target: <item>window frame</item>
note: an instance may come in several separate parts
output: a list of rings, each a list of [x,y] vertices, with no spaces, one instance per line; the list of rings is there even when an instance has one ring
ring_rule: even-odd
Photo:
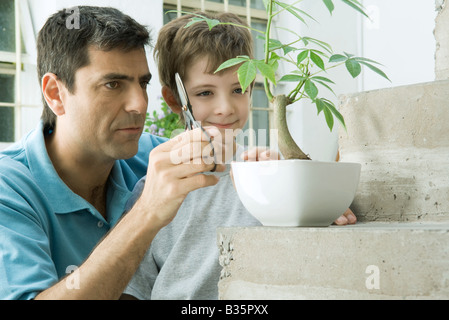
[[[29,105],[22,103],[22,85],[23,87],[22,74],[24,71],[24,64],[36,65],[37,56],[36,49],[36,37],[33,28],[29,7],[27,1],[14,0],[14,13],[15,23],[14,27],[15,37],[15,52],[0,51],[0,74],[14,75],[15,82],[14,87],[14,103],[8,103],[0,101],[0,107],[14,108],[14,141],[10,142],[0,141],[0,146],[7,146],[21,139],[23,134],[22,130],[23,114],[23,108],[42,108],[42,106],[35,104]],[[12,64],[13,68],[5,67],[8,64]],[[24,48],[27,53],[22,53]]]

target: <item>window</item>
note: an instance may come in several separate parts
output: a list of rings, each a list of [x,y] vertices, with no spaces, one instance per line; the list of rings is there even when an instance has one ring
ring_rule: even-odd
[[[39,103],[40,95],[39,90],[39,85],[36,80],[35,36],[32,27],[27,1],[13,0],[0,0],[0,114],[0,144],[5,143],[11,143],[20,139],[24,134],[35,126],[38,121],[41,107]]]
[[[266,14],[263,1],[259,0],[197,0],[164,0],[164,13],[170,10],[186,11],[193,12],[198,10],[216,12],[231,12],[237,14],[255,29],[266,30]],[[253,93],[253,101],[248,122],[245,128],[256,133],[257,141],[252,134],[246,136],[249,139],[243,143],[253,146],[258,144],[262,145],[270,143],[269,130],[272,126],[273,110],[266,97],[263,85],[262,79],[258,76]],[[257,59],[264,59],[264,44],[263,40],[257,39],[256,34],[252,33],[255,40],[255,55]],[[164,24],[177,17],[176,13],[164,14]],[[258,135],[260,129],[265,129],[263,136]]]

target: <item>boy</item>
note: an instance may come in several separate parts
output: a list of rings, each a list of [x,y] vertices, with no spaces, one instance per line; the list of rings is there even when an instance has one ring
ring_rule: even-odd
[[[261,224],[243,207],[233,186],[228,167],[224,173],[213,173],[221,179],[214,188],[206,188],[199,192],[190,192],[172,223],[158,233],[133,279],[125,292],[139,299],[218,299],[218,283],[221,268],[218,262],[218,250],[216,244],[216,228],[220,226],[257,226]],[[219,129],[224,140],[226,131],[243,129],[248,118],[251,99],[251,88],[243,93],[236,74],[237,67],[217,74],[213,74],[220,64],[229,59],[241,55],[253,56],[253,42],[250,32],[244,28],[227,25],[219,25],[209,31],[207,24],[201,22],[184,29],[193,16],[184,16],[167,24],[161,29],[155,49],[164,99],[174,112],[180,113],[181,109],[175,82],[175,72],[180,73],[193,108],[193,115],[204,127],[213,126]],[[242,150],[235,145],[233,139],[223,144],[222,158],[216,160],[228,163],[234,159],[240,159]],[[226,13],[216,16],[219,21],[244,24],[236,15]],[[143,180],[137,184],[131,203],[137,199],[141,191]]]

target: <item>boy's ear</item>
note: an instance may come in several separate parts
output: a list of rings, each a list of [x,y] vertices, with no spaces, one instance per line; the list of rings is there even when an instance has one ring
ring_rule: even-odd
[[[52,73],[48,73],[43,76],[42,81],[42,89],[43,95],[47,103],[47,104],[56,116],[61,116],[65,114],[65,111],[63,101],[61,97],[62,95],[63,85],[58,79],[56,75]]]
[[[163,86],[162,89],[162,95],[165,101],[174,113],[180,114],[182,112],[182,108],[179,104],[172,90],[167,86]]]

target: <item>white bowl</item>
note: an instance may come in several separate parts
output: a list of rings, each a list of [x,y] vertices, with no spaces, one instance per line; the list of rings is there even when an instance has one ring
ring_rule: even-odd
[[[236,189],[245,208],[265,226],[286,226],[295,227],[299,226],[316,227],[329,226],[348,209],[354,198],[360,179],[361,165],[357,163],[328,162],[301,160],[281,160],[277,161],[247,162],[232,162],[232,168]]]

